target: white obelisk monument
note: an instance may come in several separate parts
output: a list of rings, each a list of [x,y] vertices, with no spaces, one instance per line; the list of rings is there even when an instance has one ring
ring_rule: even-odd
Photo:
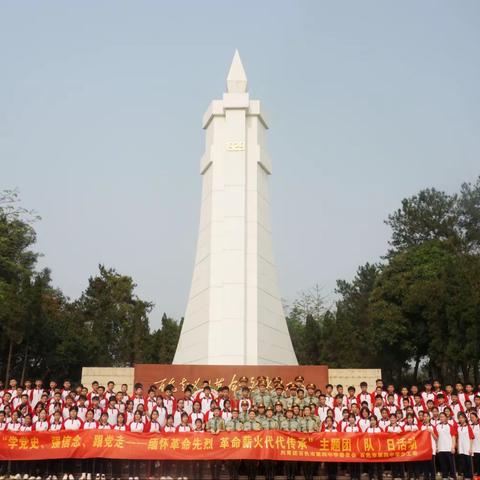
[[[200,163],[200,173],[203,179],[199,233],[194,271],[188,303],[179,342],[173,364],[255,365],[266,364],[296,365],[297,361],[284,317],[273,256],[269,210],[268,180],[272,170],[271,161],[266,149],[267,122],[259,101],[250,99],[247,89],[247,79],[239,54],[236,50],[227,79],[227,91],[221,100],[213,100],[202,119],[206,135],[206,148]]]

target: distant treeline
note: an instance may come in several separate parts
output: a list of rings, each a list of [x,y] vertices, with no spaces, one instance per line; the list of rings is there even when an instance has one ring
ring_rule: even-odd
[[[340,368],[382,368],[385,380],[408,384],[431,376],[448,383],[460,379],[480,383],[480,177],[472,184],[463,184],[458,193],[452,195],[433,189],[427,189],[402,201],[401,207],[385,220],[392,230],[389,249],[379,262],[360,266],[353,281],[338,280],[335,305],[327,305],[318,286],[302,293],[287,310],[287,321],[300,364],[326,364]],[[0,378],[68,378],[79,381],[82,366],[127,366],[142,362],[155,363],[171,363],[183,323],[163,315],[161,329],[150,331],[149,317],[153,304],[137,297],[133,279],[101,265],[97,274],[89,279],[87,287],[78,300],[70,300],[58,289],[52,287],[49,269],[37,269],[38,254],[31,251],[36,239],[34,214],[20,207],[17,191],[4,191],[0,196]]]

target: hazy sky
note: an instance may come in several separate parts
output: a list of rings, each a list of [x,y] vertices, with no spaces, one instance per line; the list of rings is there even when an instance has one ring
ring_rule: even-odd
[[[34,208],[43,218],[38,224],[38,250],[44,254],[40,264],[52,268],[54,284],[72,298],[78,297],[100,262],[134,278],[139,296],[157,304],[152,323],[155,328],[163,311],[178,318],[184,313],[192,273],[198,225],[201,178],[198,172],[205,139],[200,120],[211,99],[221,98],[234,48],[238,48],[246,69],[251,97],[261,99],[271,121],[268,141],[275,174],[270,178],[274,246],[282,295],[289,302],[301,291],[317,283],[331,296],[337,278],[351,279],[360,263],[377,261],[386,251],[389,231],[382,221],[400,204],[401,199],[431,185],[453,193],[463,181],[473,181],[480,172],[480,1],[207,1],[18,2],[0,0],[0,189],[19,187],[25,208]]]

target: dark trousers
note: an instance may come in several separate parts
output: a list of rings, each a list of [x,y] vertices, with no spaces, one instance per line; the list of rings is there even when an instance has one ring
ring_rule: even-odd
[[[204,462],[200,460],[195,460],[194,462],[193,460],[192,471],[192,478],[197,479],[199,479],[203,478],[203,468]]]
[[[359,480],[360,476],[361,469],[361,465],[362,464],[353,462],[348,464],[348,469],[350,476],[352,480]]]
[[[302,462],[302,468],[305,480],[313,480],[315,466],[315,462]]]
[[[256,476],[257,476],[258,466],[258,462],[255,460],[249,460],[245,462],[247,468],[247,472],[248,480],[255,480]]]
[[[210,462],[210,465],[212,480],[219,480],[220,478],[220,474],[222,465],[222,461],[215,460]]]
[[[458,457],[458,470],[462,473],[465,480],[474,478],[473,477],[473,466],[472,457],[468,455],[463,454],[459,454]]]
[[[334,480],[337,478],[337,474],[338,468],[337,462],[326,462],[325,465],[328,480]]]
[[[227,467],[230,477],[231,480],[238,480],[239,476],[239,472],[240,466],[241,461],[237,460],[231,460],[227,462]]]
[[[262,462],[264,471],[265,473],[265,480],[273,480],[275,475],[275,462],[270,460],[266,460]]]
[[[474,463],[474,469],[475,475],[480,476],[480,453],[474,453],[474,459],[473,457]]]
[[[141,461],[137,460],[130,460],[129,465],[129,477],[139,477],[140,467]]]
[[[392,462],[391,465],[391,469],[392,477],[395,478],[399,478],[403,477],[404,470],[403,463],[399,462]]]
[[[436,457],[438,461],[438,466],[441,473],[443,479],[450,478],[448,477],[456,478],[456,472],[455,468],[454,457],[451,452],[442,452],[437,453]]]
[[[422,469],[424,477],[424,480],[435,480],[436,471],[435,468],[435,455],[433,455],[431,460],[427,460],[423,462],[422,463]]]
[[[381,462],[372,462],[367,464],[367,472],[369,476],[370,479],[376,478],[378,479],[382,478],[384,467],[383,463]]]
[[[416,478],[418,478],[423,471],[422,463],[420,462],[413,461],[409,462],[406,462],[406,467],[407,475],[409,479]]]
[[[114,459],[110,462],[112,462],[112,477],[115,478],[121,478],[122,476],[122,472],[123,460]],[[87,473],[91,471],[87,470]]]
[[[285,461],[285,472],[287,479],[288,480],[294,480],[296,473],[297,467],[297,463],[294,461]]]

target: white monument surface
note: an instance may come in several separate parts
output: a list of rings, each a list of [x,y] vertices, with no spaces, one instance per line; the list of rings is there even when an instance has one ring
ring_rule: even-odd
[[[297,361],[292,345],[282,307],[273,255],[269,211],[268,179],[272,172],[271,160],[265,147],[267,124],[265,115],[258,100],[251,100],[247,91],[247,79],[239,54],[236,50],[227,79],[227,91],[221,100],[212,101],[203,118],[203,127],[206,133],[206,149],[200,163],[200,173],[203,178],[199,232],[195,263],[190,293],[182,329],[173,364],[257,365],[262,364],[296,365]]]

